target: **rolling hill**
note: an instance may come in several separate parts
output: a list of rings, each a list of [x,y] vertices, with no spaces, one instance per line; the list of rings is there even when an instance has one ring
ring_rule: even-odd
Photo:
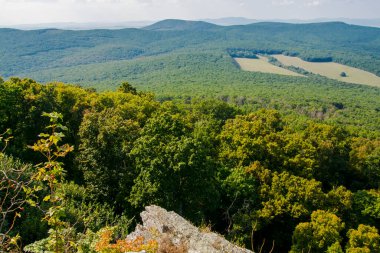
[[[369,129],[379,129],[380,95],[380,88],[341,82],[312,74],[308,78],[255,72],[248,72],[241,70],[230,54],[231,50],[241,50],[254,54],[281,54],[298,57],[307,61],[327,60],[361,69],[380,76],[380,29],[376,28],[351,25],[340,22],[301,24],[273,23],[269,22],[232,26],[222,26],[198,21],[164,20],[140,29],[102,30],[104,29],[78,31],[51,29],[25,31],[12,29],[0,29],[0,76],[6,79],[12,76],[29,77],[41,82],[63,81],[101,90],[114,90],[124,81],[128,81],[141,90],[152,91],[161,99],[170,99],[177,97],[212,96],[247,106],[249,108],[270,107],[344,124],[349,124],[359,128],[364,125]],[[336,109],[335,104],[344,104],[344,110]]]
[[[167,19],[169,20],[164,20],[145,27],[143,28],[144,30],[161,31],[166,31],[185,30],[210,30],[217,27],[217,25],[202,21],[189,21],[183,20]]]
[[[76,31],[50,29],[26,31],[10,29],[0,29],[0,75],[4,77],[15,76],[32,76],[40,81],[48,81],[40,71],[44,73],[61,72],[64,81],[72,82],[80,79],[84,81],[91,81],[95,86],[101,82],[112,82],[115,78],[95,80],[84,73],[80,76],[73,77],[66,74],[63,68],[91,64],[107,63],[111,65],[118,61],[135,61],[145,57],[187,55],[190,59],[192,54],[201,53],[227,56],[227,48],[243,48],[290,53],[295,54],[306,60],[314,57],[332,57],[334,61],[363,69],[379,75],[380,71],[380,29],[350,25],[338,22],[309,24],[259,23],[241,26],[230,26],[224,27],[198,21],[164,20],[142,29],[100,30]],[[225,65],[230,70],[235,66]]]

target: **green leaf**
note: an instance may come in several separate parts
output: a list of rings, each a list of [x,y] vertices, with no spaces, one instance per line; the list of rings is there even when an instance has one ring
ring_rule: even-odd
[[[33,200],[29,199],[25,200],[27,201],[27,203],[33,207],[37,206],[36,205],[36,202]]]
[[[49,201],[51,197],[51,195],[48,195],[44,197],[43,200],[45,202]]]

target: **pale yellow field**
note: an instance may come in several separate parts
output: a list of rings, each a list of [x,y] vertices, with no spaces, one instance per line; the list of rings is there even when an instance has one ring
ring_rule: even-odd
[[[272,55],[279,61],[286,66],[293,66],[298,67],[310,72],[324,76],[329,78],[334,79],[345,82],[360,84],[375,86],[380,87],[380,77],[376,76],[376,75],[366,71],[359,69],[336,63],[332,62],[322,63],[307,62],[297,57],[293,57],[282,55]],[[343,72],[347,73],[347,77],[342,77],[339,75]]]
[[[234,58],[235,60],[240,66],[242,70],[256,72],[268,73],[284,75],[295,76],[304,76],[302,75],[292,71],[273,65],[267,61],[269,59],[263,56],[259,56],[258,55],[259,59],[238,58]]]

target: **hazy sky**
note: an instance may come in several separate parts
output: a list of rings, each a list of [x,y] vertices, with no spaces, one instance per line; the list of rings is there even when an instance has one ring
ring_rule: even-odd
[[[198,19],[228,17],[243,17],[255,19],[303,19],[326,18],[380,18],[380,0],[0,0],[0,25],[28,24],[62,22],[117,22],[128,21],[157,20],[170,18],[191,19]]]

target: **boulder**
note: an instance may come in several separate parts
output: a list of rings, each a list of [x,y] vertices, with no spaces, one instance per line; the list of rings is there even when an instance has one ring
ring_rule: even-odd
[[[137,225],[136,230],[126,237],[129,240],[133,240],[139,237],[143,237],[145,241],[154,240],[158,242],[160,253],[186,253],[184,252],[194,253],[252,253],[252,251],[239,247],[231,243],[218,234],[207,231],[203,231],[196,227],[179,215],[174,212],[170,212],[160,207],[152,205],[145,208],[141,215],[143,225]]]

